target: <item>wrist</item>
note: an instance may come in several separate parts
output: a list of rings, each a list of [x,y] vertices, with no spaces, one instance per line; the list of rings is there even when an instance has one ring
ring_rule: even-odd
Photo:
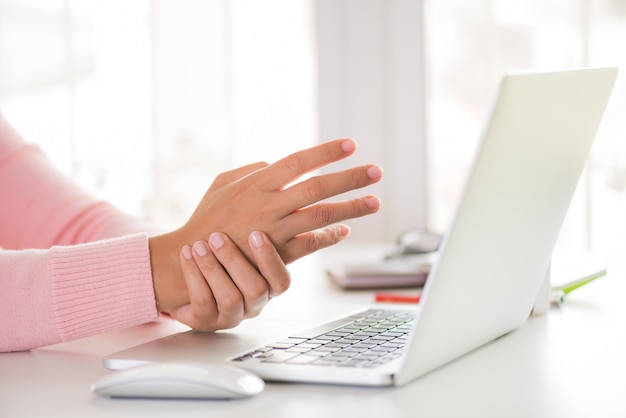
[[[183,274],[181,268],[179,258],[179,253],[183,244],[178,244],[174,233],[169,233],[149,238],[150,259],[156,306],[159,312],[170,309],[189,303],[189,297]]]

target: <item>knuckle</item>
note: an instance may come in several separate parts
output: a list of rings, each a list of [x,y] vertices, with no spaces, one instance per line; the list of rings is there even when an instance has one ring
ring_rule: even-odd
[[[270,296],[275,297],[273,296],[278,296],[286,292],[289,288],[291,284],[291,277],[290,272],[286,271],[283,276],[278,280],[274,286],[272,286],[272,291]]]
[[[286,173],[291,176],[304,172],[304,163],[298,154],[293,154],[286,157],[283,161],[283,166]]]
[[[202,294],[200,295],[196,294],[195,296],[194,294],[193,304],[204,309],[204,308],[208,307],[212,308],[215,304],[215,300],[211,294]]]
[[[349,213],[349,217],[358,217],[368,213],[368,209],[367,205],[363,199],[356,198],[348,201]]]
[[[216,322],[213,320],[207,320],[207,318],[201,310],[196,309],[192,309],[191,316],[184,321],[187,325],[196,330],[203,332],[211,332],[216,330]]]
[[[250,300],[256,301],[257,300],[266,299],[268,295],[269,291],[267,286],[264,282],[258,281],[252,286],[248,286],[245,290],[245,299]]]
[[[315,225],[320,226],[324,226],[330,224],[332,217],[332,213],[330,205],[326,203],[321,203],[316,206],[314,210],[314,219]]]
[[[322,238],[321,234],[317,231],[312,231],[311,234],[310,233],[306,242],[306,247],[308,252],[311,253],[316,251],[322,247]]]
[[[320,199],[323,193],[323,186],[320,177],[313,177],[308,180],[304,183],[305,187],[304,188],[305,197],[317,201]]]
[[[220,296],[218,303],[220,310],[226,310],[230,311],[235,310],[243,305],[243,298],[241,294],[237,291],[226,292]]]

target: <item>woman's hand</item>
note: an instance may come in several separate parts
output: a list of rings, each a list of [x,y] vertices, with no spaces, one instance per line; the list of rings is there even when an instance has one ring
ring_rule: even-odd
[[[190,303],[167,311],[171,317],[200,331],[212,331],[235,327],[244,319],[257,316],[272,297],[276,297],[286,291],[291,283],[290,274],[279,255],[265,234],[255,231],[250,234],[249,243],[253,258],[259,268],[251,264],[229,237],[221,233],[212,233],[208,242],[198,241],[191,246],[185,246],[180,253],[180,262],[186,285],[189,292]]]
[[[162,309],[167,310],[187,303],[189,299],[180,267],[179,252],[184,245],[198,241],[207,241],[212,233],[219,231],[227,235],[249,260],[259,261],[254,258],[248,239],[252,231],[260,231],[265,233],[285,264],[325,247],[333,244],[341,238],[336,229],[323,229],[328,226],[344,220],[378,212],[380,203],[377,197],[371,196],[336,202],[322,202],[324,199],[378,182],[383,174],[377,165],[367,165],[313,177],[289,186],[303,175],[316,169],[347,157],[354,152],[356,145],[353,140],[346,139],[328,142],[293,154],[273,164],[257,163],[227,172],[217,177],[186,224],[176,231],[149,239],[156,298]]]

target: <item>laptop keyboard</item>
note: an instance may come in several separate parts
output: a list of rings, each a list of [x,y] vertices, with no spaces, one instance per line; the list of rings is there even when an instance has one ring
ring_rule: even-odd
[[[415,310],[395,310],[369,309],[299,333],[251,351],[234,359],[243,362],[253,360],[269,363],[281,363],[288,364],[375,368],[400,357],[407,342],[412,322],[415,316]]]

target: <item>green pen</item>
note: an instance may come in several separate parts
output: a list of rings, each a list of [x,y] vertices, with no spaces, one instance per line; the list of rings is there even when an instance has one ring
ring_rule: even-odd
[[[565,296],[577,289],[601,277],[606,275],[606,269],[602,269],[604,270],[594,272],[594,273],[580,278],[562,285],[556,286],[551,287],[551,303],[559,307],[564,301]]]

